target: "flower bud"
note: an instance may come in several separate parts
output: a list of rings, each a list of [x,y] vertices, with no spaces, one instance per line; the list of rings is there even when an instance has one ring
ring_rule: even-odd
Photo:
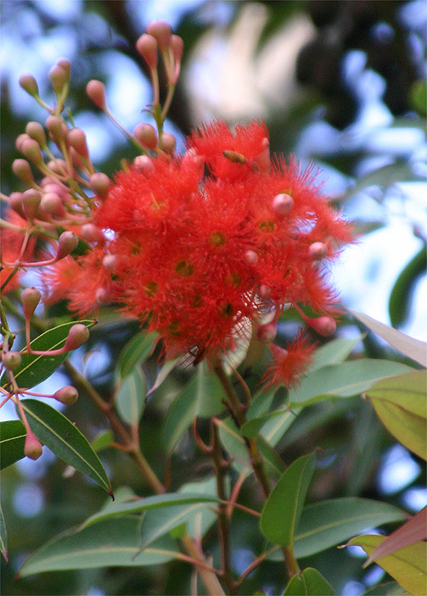
[[[118,259],[116,255],[110,254],[106,254],[108,255],[105,255],[102,261],[103,266],[110,272],[114,272],[117,267],[118,263]]]
[[[70,231],[64,231],[60,236],[58,240],[58,246],[56,255],[55,259],[58,261],[70,254],[78,245],[79,241],[78,236],[74,232]]]
[[[160,50],[163,51],[167,50],[171,44],[172,32],[171,26],[166,22],[161,20],[150,22],[147,28],[147,34],[154,37],[157,41]]]
[[[263,150],[254,159],[254,161],[259,167],[262,171],[268,172],[271,164],[270,159],[270,144],[269,140],[266,136],[262,141]]]
[[[66,214],[66,210],[64,208],[62,200],[58,194],[49,192],[42,196],[40,205],[43,211],[53,216],[60,217],[64,216]]]
[[[146,34],[142,34],[139,38],[136,43],[136,49],[144,59],[150,69],[154,69],[157,67],[158,59],[158,44],[156,40],[153,36]]]
[[[102,305],[106,305],[110,303],[111,299],[110,294],[106,288],[98,288],[96,292],[96,299],[98,303]]]
[[[61,67],[66,73],[68,80],[70,76],[71,66],[71,61],[65,58],[60,58],[57,62],[57,66]]]
[[[314,260],[320,260],[327,256],[328,252],[327,246],[324,243],[320,242],[315,242],[310,245],[309,250],[309,256]]]
[[[61,94],[63,90],[65,85],[68,81],[68,76],[66,71],[60,66],[57,64],[49,70],[48,76],[51,81],[54,90],[57,95]]]
[[[174,136],[172,134],[168,133],[163,133],[162,136],[162,149],[165,153],[170,154],[174,152],[176,145],[176,140]]]
[[[76,324],[71,327],[66,340],[64,347],[64,351],[70,351],[76,349],[88,340],[90,334],[88,328],[83,324]]]
[[[259,293],[262,298],[267,299],[267,300],[271,298],[271,288],[264,284],[261,284],[259,291]]]
[[[88,223],[83,225],[81,229],[82,238],[88,242],[103,242],[105,239],[104,235],[99,227],[92,223]]]
[[[58,143],[64,140],[65,135],[64,131],[63,122],[60,117],[52,115],[47,118],[46,123],[46,127],[48,130],[53,141]]]
[[[37,288],[33,287],[29,287],[24,289],[21,296],[24,314],[27,320],[31,318],[35,311],[41,299],[41,293]]]
[[[87,159],[89,156],[85,133],[81,129],[75,128],[68,131],[66,137],[66,141],[70,146],[74,148],[77,153],[81,156]]]
[[[42,454],[42,444],[37,438],[32,431],[28,430],[27,433],[24,446],[24,451],[25,455],[34,460],[38,459]]]
[[[25,216],[28,221],[32,221],[36,216],[39,207],[41,202],[41,193],[34,189],[27,189],[22,195],[22,205]]]
[[[28,136],[38,142],[40,146],[45,147],[46,145],[46,136],[45,131],[42,125],[38,122],[31,121],[27,124],[26,128],[26,132]]]
[[[39,166],[43,163],[43,159],[39,143],[31,138],[23,141],[22,146],[22,152],[25,157],[30,161],[34,163]]]
[[[180,37],[176,35],[172,35],[171,40],[172,49],[173,53],[176,63],[180,63],[182,58],[184,47],[184,43],[181,37]]]
[[[77,389],[73,386],[67,385],[54,393],[52,397],[65,405],[73,405],[77,401],[78,397],[78,393]]]
[[[102,173],[96,173],[91,176],[89,180],[90,188],[96,193],[99,198],[104,199],[107,197],[111,182],[110,178],[106,174]]]
[[[19,152],[23,153],[23,145],[24,141],[29,140],[31,140],[31,138],[27,133],[23,133],[19,135],[18,136],[15,141],[15,145]]]
[[[25,215],[23,210],[22,199],[22,193],[20,192],[12,192],[9,198],[9,206],[24,219],[25,219]]]
[[[273,208],[275,212],[278,217],[283,217],[290,213],[294,206],[294,201],[290,194],[282,193],[275,196],[273,200]]]
[[[158,139],[156,131],[153,126],[149,124],[142,123],[138,124],[134,130],[134,135],[137,140],[143,145],[149,149],[155,149],[158,143]]]
[[[29,164],[27,160],[21,159],[16,159],[12,164],[12,170],[17,177],[26,184],[30,186],[35,186],[35,180],[33,175]]]
[[[52,160],[47,163],[47,167],[55,174],[63,176],[67,174],[68,172],[68,168],[67,164],[64,159],[57,158],[56,160]]]
[[[272,322],[267,324],[260,326],[257,331],[257,339],[264,343],[268,343],[272,342],[275,338],[277,333],[277,328],[275,323]]]
[[[19,79],[19,85],[28,93],[32,96],[35,97],[39,95],[38,86],[36,80],[32,75],[28,74],[22,74]]]
[[[100,109],[105,110],[107,109],[105,85],[100,81],[93,79],[87,84],[86,88],[86,92],[89,97]]]
[[[20,353],[16,351],[8,351],[2,355],[2,360],[5,368],[11,371],[14,371],[19,368],[22,362],[22,357]]]
[[[235,163],[245,164],[246,163],[246,159],[244,155],[232,150],[224,150],[223,152],[223,156],[232,162]]]
[[[321,336],[328,337],[334,333],[336,329],[336,321],[332,317],[328,316],[322,316],[317,318],[306,318],[305,320],[308,325]]]
[[[139,171],[147,174],[152,172],[153,170],[154,172],[154,166],[151,158],[147,156],[137,156],[134,160],[134,164],[135,168]]]
[[[255,251],[251,250],[247,250],[245,254],[245,259],[248,264],[253,265],[257,263],[259,259],[258,255]]]

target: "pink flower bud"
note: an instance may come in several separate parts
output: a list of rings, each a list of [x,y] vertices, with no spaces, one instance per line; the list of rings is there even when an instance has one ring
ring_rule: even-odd
[[[158,143],[158,139],[156,131],[150,124],[141,123],[136,126],[134,130],[134,135],[137,140],[143,145],[149,149],[155,149]]]
[[[263,171],[268,172],[271,164],[270,159],[270,144],[269,140],[266,136],[262,141],[263,151],[255,157],[254,161],[259,167]]]
[[[20,353],[15,351],[8,351],[2,355],[3,365],[4,363],[5,368],[9,370],[14,371],[19,368],[22,362],[22,357]]]
[[[62,200],[58,194],[48,192],[42,196],[40,205],[43,211],[53,216],[59,217],[63,217],[66,213]]]
[[[28,430],[27,433],[24,446],[24,451],[25,455],[34,460],[37,460],[42,454],[42,444],[37,438],[32,431]]]
[[[147,174],[153,171],[154,171],[154,166],[151,158],[147,156],[137,156],[134,160],[134,164],[135,168],[139,171]]]
[[[104,235],[99,227],[92,223],[88,223],[83,225],[81,229],[82,237],[85,241],[90,242],[103,242],[105,239]]]
[[[264,284],[261,284],[259,291],[260,296],[265,299],[267,299],[271,298],[271,288]]]
[[[273,208],[278,217],[284,217],[291,212],[294,206],[294,199],[288,194],[282,193],[275,196],[273,200]]]
[[[82,129],[75,128],[68,131],[66,137],[66,141],[70,146],[74,148],[77,153],[87,159],[89,155],[86,139],[86,136]]]
[[[36,140],[30,139],[23,141],[22,146],[22,152],[25,157],[30,161],[34,163],[39,166],[39,165],[43,164],[43,159],[41,151],[40,146]]]
[[[277,333],[277,328],[275,323],[272,322],[267,324],[260,326],[257,331],[257,339],[264,343],[268,343],[272,342],[275,338]]]
[[[67,385],[54,393],[52,397],[65,405],[73,405],[77,401],[78,397],[78,393],[77,389],[73,386]]]
[[[92,79],[87,85],[86,88],[86,92],[89,97],[100,109],[105,110],[107,109],[105,86],[101,81]]]
[[[169,154],[173,154],[174,151],[176,146],[176,140],[174,136],[172,134],[168,133],[163,133],[162,136],[162,149],[165,153]]]
[[[64,159],[57,158],[56,161],[52,160],[47,163],[47,167],[54,173],[62,176],[68,173],[68,167]]]
[[[95,173],[90,177],[89,181],[90,187],[101,199],[105,199],[107,197],[111,182],[110,178],[106,174],[102,173]]]
[[[22,193],[18,192],[12,192],[9,198],[9,206],[24,219],[25,219],[25,215],[23,210],[22,199]]]
[[[30,186],[35,186],[35,180],[33,175],[29,164],[27,160],[21,159],[15,159],[12,165],[12,170],[17,177],[26,184]]]
[[[57,61],[57,65],[63,69],[66,73],[68,80],[70,76],[71,66],[71,61],[66,58],[61,58]]]
[[[111,299],[110,294],[106,288],[98,288],[96,292],[96,299],[98,303],[102,305],[106,305],[110,303]]]
[[[56,255],[55,259],[58,261],[70,254],[78,245],[79,241],[78,236],[74,232],[68,231],[64,231],[60,236],[58,240],[58,246]]]
[[[37,288],[33,287],[29,287],[24,289],[21,296],[24,314],[27,320],[31,318],[35,311],[41,299],[41,293]]]
[[[29,140],[31,140],[31,137],[26,133],[25,133],[18,135],[18,136],[15,141],[15,145],[19,152],[23,153],[23,145],[24,141]]]
[[[327,246],[324,243],[320,242],[315,242],[310,245],[309,250],[309,256],[314,260],[320,260],[327,256],[328,252]]]
[[[107,254],[103,259],[102,263],[105,268],[110,272],[114,272],[117,267],[118,263],[118,259],[116,255],[111,254]]]
[[[331,335],[335,332],[336,328],[336,322],[332,317],[328,316],[323,316],[316,318],[306,318],[305,320],[308,325],[321,336],[327,337]]]
[[[52,84],[54,90],[58,96],[62,92],[64,87],[68,80],[68,76],[66,71],[62,67],[57,64],[50,69],[48,74]]]
[[[26,128],[26,132],[30,138],[38,142],[40,146],[45,147],[46,145],[46,135],[43,126],[38,122],[31,121],[27,124]]]
[[[146,34],[142,34],[139,38],[136,43],[136,49],[144,59],[150,69],[154,69],[157,67],[158,59],[158,44],[156,40],[153,36]]]
[[[181,37],[180,37],[176,35],[172,35],[171,40],[172,49],[173,53],[176,63],[180,63],[182,58],[184,47],[184,43]]]
[[[22,205],[25,216],[28,221],[31,221],[35,218],[41,202],[41,193],[33,189],[29,189],[22,194]]]
[[[251,250],[247,250],[245,254],[245,259],[248,264],[253,265],[257,263],[259,259],[258,255],[255,251]]]
[[[24,74],[20,76],[19,81],[20,86],[28,93],[33,97],[38,96],[39,92],[38,90],[38,86],[36,80],[32,75],[28,74]]]
[[[88,329],[85,325],[81,324],[77,324],[72,326],[68,334],[64,347],[64,351],[70,351],[76,349],[88,340],[90,334]]]
[[[65,136],[63,122],[60,117],[51,115],[47,118],[46,123],[46,127],[48,130],[53,141],[58,143],[64,140]]]
[[[171,44],[172,32],[171,26],[166,22],[161,20],[150,22],[147,28],[147,33],[152,36],[156,39],[160,50],[163,51],[167,50]]]

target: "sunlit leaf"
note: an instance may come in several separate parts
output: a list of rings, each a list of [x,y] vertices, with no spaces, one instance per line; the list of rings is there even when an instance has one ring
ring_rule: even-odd
[[[335,592],[333,588],[325,578],[321,574],[318,570],[309,567],[293,577],[289,582],[282,596],[334,596]]]
[[[119,376],[123,379],[129,375],[137,364],[142,364],[153,352],[157,343],[158,335],[156,332],[148,333],[145,331],[141,331],[132,337],[123,349],[119,357],[118,368]]]
[[[40,401],[32,399],[24,399],[21,403],[31,428],[37,438],[61,459],[81,472],[87,475],[108,492],[111,492],[111,486],[106,473],[98,457],[85,437],[65,416],[50,406]]]
[[[3,469],[13,464],[17,461],[25,457],[24,450],[26,431],[23,423],[19,420],[12,420],[8,421],[0,421],[0,469]]]
[[[8,561],[7,544],[7,534],[6,525],[2,509],[0,505],[0,550],[6,561],[7,563]]]
[[[124,379],[120,385],[116,395],[115,405],[121,419],[129,425],[134,425],[139,423],[143,413],[145,405],[145,399],[147,392],[147,383],[145,375],[141,367],[137,364],[128,375]]]

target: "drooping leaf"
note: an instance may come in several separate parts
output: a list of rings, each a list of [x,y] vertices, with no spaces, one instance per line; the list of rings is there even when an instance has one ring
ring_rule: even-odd
[[[427,431],[426,427],[427,411],[426,393],[427,389],[426,371],[417,371],[393,377],[380,381],[371,387],[366,393],[371,400],[377,414],[385,426],[393,436],[406,447],[423,459],[427,459]]]
[[[17,461],[25,457],[24,449],[26,433],[23,423],[19,420],[12,420],[8,421],[0,421],[0,469],[3,469],[13,464]]]
[[[427,582],[426,566],[427,560],[427,542],[421,541],[399,550],[389,555],[376,560],[376,564],[386,571],[392,577],[406,590],[411,594],[416,595],[425,594]],[[387,538],[385,536],[375,535],[362,535],[354,538],[348,542],[346,546],[354,545],[362,547],[368,556]]]
[[[95,526],[90,526],[79,532],[74,529],[64,532],[40,548],[26,560],[20,570],[21,577],[48,571],[95,568],[105,567],[142,566],[160,564],[172,560],[178,552],[175,541],[167,536],[153,544],[142,553],[140,547],[140,519],[135,516],[127,516],[119,519],[110,519]]]
[[[348,309],[347,309],[354,317],[360,320],[363,324],[381,337],[397,350],[408,357],[427,368],[427,343],[413,338],[382,323],[364,314]]]
[[[322,501],[304,507],[301,516],[295,535],[294,551],[297,558],[309,556],[338,545],[369,528],[374,528],[386,523],[401,521],[406,518],[406,514],[398,508],[387,503],[364,498],[347,497]]]
[[[8,562],[7,543],[7,534],[6,525],[2,508],[0,507],[0,550],[6,561],[7,564]]]
[[[327,366],[317,370],[303,379],[298,387],[290,391],[291,406],[304,404],[305,406],[312,403],[333,397],[350,397],[363,393],[377,381],[388,377],[414,371],[411,367],[401,363],[377,359],[360,359],[335,365]]]
[[[64,361],[69,353],[54,356],[23,354],[21,366],[14,373],[14,375],[19,387],[29,389],[49,378]],[[92,320],[81,320],[83,321],[65,323],[60,325],[41,334],[30,343],[31,348],[35,351],[40,351],[55,350],[63,347],[66,341],[70,328],[77,323],[83,324],[89,329],[95,325],[96,321]],[[3,388],[8,384],[4,374],[1,381]]]
[[[424,243],[420,251],[411,259],[400,273],[395,282],[390,293],[388,307],[390,320],[393,327],[401,326],[407,319],[410,311],[411,296],[414,290],[414,287],[421,276],[426,273],[427,253],[427,245]]]
[[[282,596],[333,596],[336,594],[333,588],[330,584],[321,574],[318,570],[309,567],[305,569],[299,574],[294,576],[289,582]]]
[[[153,352],[157,342],[158,336],[157,332],[148,333],[145,331],[141,331],[132,337],[123,349],[120,355],[118,363],[118,372],[121,379],[126,378],[137,364],[142,364]]]
[[[58,457],[84,474],[88,476],[108,492],[111,493],[111,486],[106,473],[98,457],[85,437],[65,416],[50,406],[40,401],[32,399],[24,399],[21,403],[32,430],[39,440],[55,453]]]
[[[141,367],[137,364],[126,377],[122,381],[116,395],[115,405],[121,419],[129,425],[137,425],[141,419],[145,406],[145,399],[147,392],[147,383],[145,375]]]
[[[272,542],[287,547],[292,547],[294,540],[294,534],[300,520],[302,510],[307,492],[315,467],[315,453],[300,457],[294,461],[290,467],[286,470],[267,499],[261,514],[260,527],[265,537]]]

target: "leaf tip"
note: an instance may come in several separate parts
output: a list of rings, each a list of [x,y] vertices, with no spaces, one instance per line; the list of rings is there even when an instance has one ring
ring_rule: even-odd
[[[111,487],[108,491],[108,492],[112,499],[112,501],[115,501],[115,499],[112,488]]]

